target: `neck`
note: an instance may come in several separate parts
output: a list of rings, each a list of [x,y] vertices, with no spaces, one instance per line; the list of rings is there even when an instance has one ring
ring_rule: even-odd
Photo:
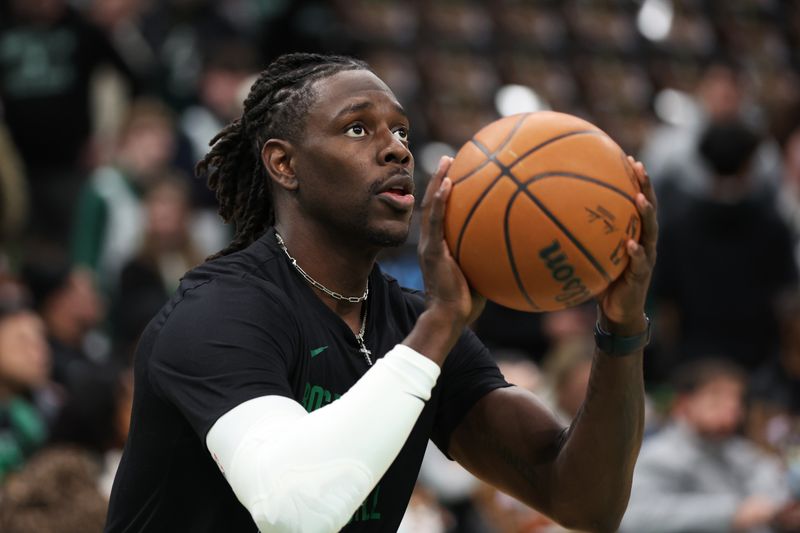
[[[343,239],[334,235],[327,228],[303,226],[296,224],[284,224],[277,222],[276,230],[282,238],[289,253],[309,276],[330,290],[337,292],[345,296],[361,296],[366,288],[369,276],[374,266],[378,251],[377,247],[367,247]],[[355,332],[360,328],[360,319],[363,302],[355,303],[335,299],[324,292],[311,286],[324,303],[346,321]]]

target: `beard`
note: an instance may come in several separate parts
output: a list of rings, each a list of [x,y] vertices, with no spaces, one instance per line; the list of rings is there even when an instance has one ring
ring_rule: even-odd
[[[370,245],[382,248],[398,247],[402,245],[407,241],[410,230],[410,221],[404,225],[402,229],[391,230],[391,229],[375,227],[370,224],[366,209],[362,212],[356,213],[354,219],[355,223],[352,229],[353,234],[358,235]]]
[[[370,244],[383,248],[398,247],[404,244],[407,240],[410,226],[408,226],[404,232],[397,232],[383,231],[378,229],[366,228],[365,237]]]
[[[386,248],[399,247],[407,241],[410,232],[411,222],[411,215],[404,221],[400,219],[381,224],[375,221],[374,215],[371,211],[371,194],[365,201],[345,208],[333,208],[328,203],[305,204],[304,210],[308,216],[316,220],[337,240],[344,240],[350,242],[356,242],[366,247]]]

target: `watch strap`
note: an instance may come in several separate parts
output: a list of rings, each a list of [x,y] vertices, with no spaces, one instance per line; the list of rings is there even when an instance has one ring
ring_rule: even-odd
[[[652,326],[649,316],[645,315],[647,326],[644,332],[631,336],[621,336],[610,333],[602,329],[598,321],[595,325],[594,332],[595,342],[598,349],[605,354],[611,356],[625,356],[643,349],[650,342]]]

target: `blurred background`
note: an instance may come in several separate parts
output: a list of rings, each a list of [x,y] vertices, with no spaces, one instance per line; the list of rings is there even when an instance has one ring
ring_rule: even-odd
[[[258,71],[283,52],[306,51],[351,54],[367,61],[394,91],[410,115],[418,185],[424,185],[441,154],[451,155],[482,126],[505,114],[548,109],[579,115],[601,127],[629,153],[644,161],[659,192],[661,234],[659,258],[649,305],[656,335],[646,353],[648,428],[623,529],[631,532],[800,531],[800,163],[800,2],[793,0],[409,0],[402,2],[383,0],[0,0],[0,532],[100,532],[113,476],[127,434],[132,390],[129,368],[139,333],[175,288],[183,273],[226,244],[232,232],[217,217],[214,197],[192,173],[214,133],[241,113],[241,103]],[[534,391],[567,423],[579,412],[591,366],[593,306],[542,315],[522,314],[491,304],[473,328],[493,352],[508,380]],[[431,447],[401,530],[412,532],[562,532],[544,517],[474,479]],[[388,251],[381,259],[384,269],[411,288],[421,285],[412,236],[407,246]]]

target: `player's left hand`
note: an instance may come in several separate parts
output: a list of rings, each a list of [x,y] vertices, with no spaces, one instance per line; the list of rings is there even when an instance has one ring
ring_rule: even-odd
[[[636,175],[642,192],[636,195],[635,202],[642,221],[642,231],[639,243],[630,238],[626,246],[630,261],[622,275],[610,285],[606,291],[597,297],[602,324],[606,330],[619,335],[635,335],[645,330],[644,307],[656,259],[656,249],[658,233],[657,211],[657,200],[648,175],[642,163],[628,155],[628,160]]]

